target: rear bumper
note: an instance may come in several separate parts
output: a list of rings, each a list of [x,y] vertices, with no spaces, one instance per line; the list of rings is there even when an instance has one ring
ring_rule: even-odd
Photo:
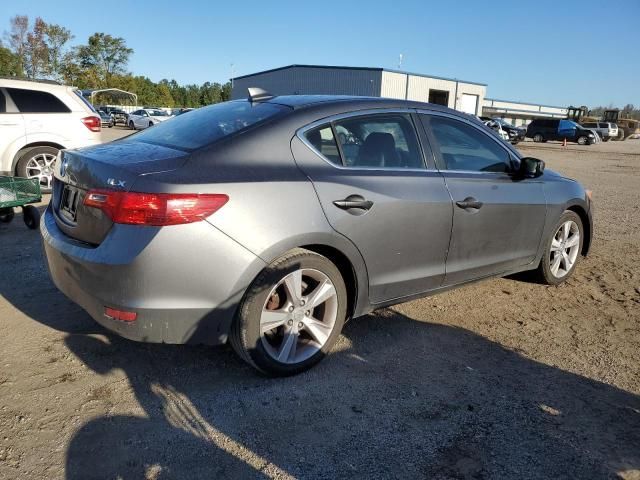
[[[79,305],[96,321],[108,329],[128,339],[145,342],[218,344],[226,342],[228,331],[244,291],[265,265],[259,258],[206,222],[161,228],[115,225],[99,247],[89,247],[66,236],[58,227],[49,206],[41,222],[41,232],[49,272],[54,283],[66,296]],[[125,322],[105,316],[105,307],[138,313],[135,322]]]

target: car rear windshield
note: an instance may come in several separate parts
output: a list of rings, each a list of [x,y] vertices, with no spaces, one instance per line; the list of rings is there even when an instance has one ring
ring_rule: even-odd
[[[283,114],[291,109],[281,105],[269,103],[252,103],[248,101],[232,101],[199,108],[186,115],[177,116],[143,131],[131,137],[129,141],[139,141],[158,144],[175,148],[190,150],[200,148],[226,136],[233,134],[256,124]]]

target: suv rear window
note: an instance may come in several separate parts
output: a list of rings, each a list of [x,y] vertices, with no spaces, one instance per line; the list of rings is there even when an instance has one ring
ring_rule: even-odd
[[[12,88],[5,88],[18,109],[22,113],[67,113],[71,111],[63,102],[53,95],[47,92],[32,90]]]
[[[283,114],[291,109],[281,105],[270,103],[252,103],[248,101],[232,101],[200,108],[191,112],[187,115],[181,115],[156,125],[131,137],[129,141],[139,141],[158,144],[186,150],[198,149],[219,139],[245,129],[251,126]]]

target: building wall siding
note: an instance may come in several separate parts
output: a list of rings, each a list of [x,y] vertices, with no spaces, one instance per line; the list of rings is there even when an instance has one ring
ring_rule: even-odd
[[[405,99],[407,94],[407,81],[408,75],[400,73],[392,72],[382,71],[382,76],[381,95],[382,97],[398,99]]]

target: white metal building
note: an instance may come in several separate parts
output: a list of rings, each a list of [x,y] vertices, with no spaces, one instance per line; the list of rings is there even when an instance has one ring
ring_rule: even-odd
[[[528,102],[522,102],[485,98],[482,110],[483,116],[492,117],[501,117],[515,125],[521,125],[528,124],[531,119],[538,118],[566,118],[568,112],[566,107],[562,107],[536,104]]]
[[[485,103],[486,85],[481,83],[460,80],[379,68],[306,65],[292,65],[238,77],[232,79],[233,88],[232,99],[247,97],[247,88],[252,87],[262,88],[275,95],[316,94],[369,96],[414,100],[444,105],[470,114],[481,115],[482,107]]]

